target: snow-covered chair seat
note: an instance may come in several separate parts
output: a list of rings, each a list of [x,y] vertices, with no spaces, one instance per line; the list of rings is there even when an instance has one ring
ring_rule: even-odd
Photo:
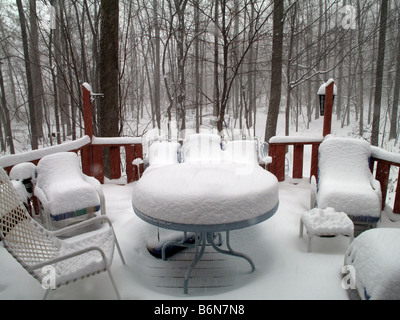
[[[79,162],[78,156],[72,152],[62,152],[43,157],[39,162],[37,166],[37,180],[34,192],[41,205],[41,214],[44,220],[46,227],[51,230],[67,226],[67,225],[94,217],[98,211],[105,215],[105,202],[100,183],[94,177],[89,177],[82,173]]]
[[[362,299],[384,300],[391,299],[400,300],[400,294],[400,230],[397,228],[378,228],[365,231],[356,238],[349,247],[346,253],[344,261],[345,266],[353,266],[355,272],[351,272],[349,268],[351,280],[350,285],[355,285],[355,288]]]
[[[72,281],[86,277],[107,270],[117,295],[119,298],[119,294],[111,274],[110,267],[113,259],[114,247],[116,245],[123,263],[125,263],[110,221],[107,217],[101,216],[70,226],[58,231],[52,232],[44,228],[30,216],[4,170],[0,167],[0,238],[8,251],[28,272],[42,284],[46,284],[48,289],[55,289]],[[99,229],[67,240],[62,240],[57,237],[98,222],[108,222]],[[48,279],[43,278],[48,275]],[[46,270],[50,271],[49,275]]]
[[[336,137],[328,136],[321,144],[319,148],[319,170],[316,199],[318,208],[324,209],[328,207],[332,207],[339,212],[345,212],[352,219],[354,223],[363,223],[374,225],[379,221],[381,214],[381,190],[379,182],[374,179],[369,167],[369,162],[371,154],[371,149],[368,142],[356,139]]]

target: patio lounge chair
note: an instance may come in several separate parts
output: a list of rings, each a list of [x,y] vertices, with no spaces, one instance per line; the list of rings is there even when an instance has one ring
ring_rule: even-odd
[[[318,183],[312,194],[311,198],[316,200],[316,206],[322,210],[329,207],[333,208],[338,212],[345,212],[352,220],[356,224],[368,225],[374,227],[380,219],[381,213],[381,190],[379,182],[374,179],[369,167],[369,159],[371,155],[371,150],[368,142],[356,139],[336,137],[328,136],[321,144],[319,150],[319,168]]]
[[[43,222],[47,229],[54,230],[62,228],[77,222],[92,218],[98,213],[105,214],[105,199],[100,184],[95,178],[87,176],[81,172],[78,156],[72,152],[61,152],[55,154],[44,156],[37,165],[37,181],[33,192],[40,202],[40,212]]]
[[[111,273],[110,268],[113,259],[114,247],[116,245],[123,263],[125,262],[110,221],[106,216],[100,216],[63,229],[58,231],[52,232],[45,229],[30,216],[11,183],[5,171],[0,166],[0,238],[8,252],[36,279],[43,285],[47,284],[45,298],[50,290],[69,283],[103,271],[107,271],[118,298],[120,297]],[[79,228],[83,228],[93,223],[108,222],[108,224],[101,225],[99,229],[90,233],[83,234],[76,238],[71,238],[67,241],[57,238],[66,232],[70,232]],[[48,285],[45,270],[53,269],[52,280]]]
[[[400,300],[400,266],[399,268],[400,253],[399,249],[400,243],[400,230],[397,228],[378,228],[365,231],[356,238],[349,247],[345,255],[344,265],[347,269],[346,282],[350,289],[356,289],[361,299],[370,300],[393,299]],[[352,271],[349,266],[354,268]]]

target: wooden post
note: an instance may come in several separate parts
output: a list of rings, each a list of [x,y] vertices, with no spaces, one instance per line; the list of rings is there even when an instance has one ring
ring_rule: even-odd
[[[319,147],[320,143],[316,143],[312,144],[312,146],[311,162],[310,175],[310,180],[312,176],[315,176],[316,179],[318,179],[318,169],[319,151]]]
[[[111,178],[113,179],[117,179],[121,178],[121,164],[120,151],[120,147],[118,146],[114,147],[110,147],[110,152],[111,172]]]
[[[85,83],[82,85],[83,107],[83,111],[84,125],[85,135],[88,135],[92,140],[93,134],[92,108],[91,99],[91,88],[89,84]],[[81,153],[82,165],[82,170],[86,175],[93,176],[93,148],[90,144],[88,147],[82,149]]]
[[[304,144],[294,144],[293,166],[293,178],[297,178],[300,179],[303,177],[303,160],[304,148]]]
[[[378,162],[376,172],[376,180],[380,181],[382,196],[382,210],[384,209],[386,202],[386,197],[387,193],[389,176],[390,170],[390,163],[386,162],[387,161],[378,160]]]
[[[329,134],[331,133],[332,110],[333,104],[334,83],[332,80],[331,83],[326,87],[325,96],[325,111],[324,116],[323,131],[323,135],[324,137]]]

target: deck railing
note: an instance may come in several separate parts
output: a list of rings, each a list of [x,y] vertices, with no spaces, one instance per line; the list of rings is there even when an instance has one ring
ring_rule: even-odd
[[[103,152],[105,148],[110,148],[110,157],[111,179],[120,179],[123,170],[121,165],[124,159],[127,184],[137,180],[143,171],[143,165],[134,166],[133,161],[143,157],[141,138],[101,138],[85,136],[75,141],[68,142],[58,145],[14,155],[7,155],[0,157],[0,165],[9,173],[14,165],[25,162],[31,162],[36,164],[46,155],[61,152],[75,152],[81,155],[82,171],[86,174],[94,177],[104,184],[104,175]],[[125,153],[125,159],[122,158]]]
[[[292,174],[293,178],[303,178],[304,148],[305,145],[311,145],[312,148],[311,153],[311,157],[310,176],[318,176],[318,152],[319,146],[324,139],[321,137],[302,137],[286,136],[282,137],[272,137],[269,141],[269,154],[272,158],[272,163],[268,166],[269,171],[275,175],[278,179],[278,181],[285,181],[285,170],[286,148],[293,145],[293,163],[292,167],[293,169]]]
[[[275,175],[279,181],[285,181],[285,168],[286,148],[293,145],[292,174],[293,178],[303,178],[304,145],[312,145],[311,158],[310,176],[318,177],[318,150],[323,138],[284,136],[286,137],[272,137],[269,142],[269,154],[272,158],[272,163],[268,166],[269,171]],[[375,173],[375,178],[381,183],[382,197],[382,209],[385,208],[387,196],[390,172],[392,166],[398,167],[399,171],[396,188],[393,209],[393,213],[400,214],[400,154],[386,151],[380,148],[371,146],[372,153],[370,166],[371,172]]]

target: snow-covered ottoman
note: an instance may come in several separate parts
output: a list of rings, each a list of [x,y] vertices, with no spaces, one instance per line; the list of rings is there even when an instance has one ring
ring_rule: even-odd
[[[303,235],[304,226],[307,232],[309,237],[308,246],[308,252],[311,252],[311,241],[314,236],[322,237],[326,237],[335,236],[341,235],[350,237],[350,243],[354,237],[354,225],[352,221],[345,212],[336,212],[333,208],[329,208],[323,209],[315,208],[311,210],[303,213],[300,220],[300,237],[304,236]]]
[[[41,214],[45,224],[48,229],[57,229],[95,216],[96,212],[100,212],[104,215],[105,203],[104,196],[99,181],[82,173],[78,157],[74,152],[61,152],[54,154],[45,156],[39,162],[37,168],[37,181],[34,192],[41,204]]]
[[[365,231],[356,238],[349,247],[346,253],[344,261],[345,266],[353,266],[355,272],[350,273],[354,285],[362,299],[391,299],[400,300],[400,229],[396,228],[379,228]]]

